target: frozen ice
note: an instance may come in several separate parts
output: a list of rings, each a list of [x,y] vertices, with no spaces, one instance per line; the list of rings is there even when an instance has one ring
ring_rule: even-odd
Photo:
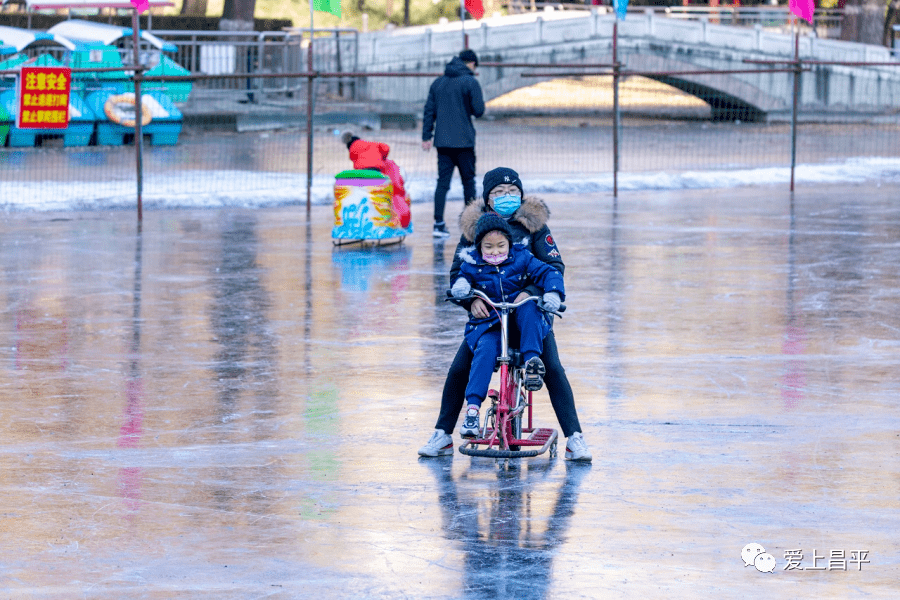
[[[773,186],[609,193],[549,194],[551,226],[567,266],[567,313],[554,326],[594,464],[582,465],[547,457],[501,461],[463,456],[421,460],[415,453],[435,428],[444,376],[461,338],[466,315],[443,300],[455,243],[455,202],[448,204],[449,241],[430,238],[428,204],[412,206],[418,232],[397,246],[333,247],[331,206],[315,205],[308,221],[303,206],[148,209],[139,229],[134,210],[10,211],[0,221],[0,412],[0,496],[2,587],[10,598],[664,598],[895,597],[898,574],[898,367],[900,363],[900,216],[895,185],[861,183],[802,186],[795,195]],[[747,570],[741,548],[755,542],[780,565],[787,552],[802,549],[801,569]],[[535,425],[558,428],[545,391],[536,393]],[[847,569],[839,574],[808,569],[834,552],[845,551]]]

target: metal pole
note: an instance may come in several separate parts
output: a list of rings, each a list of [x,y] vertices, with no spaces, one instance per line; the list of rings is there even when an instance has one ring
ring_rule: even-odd
[[[613,25],[613,38],[612,42],[613,64],[613,110],[614,114],[613,141],[613,196],[617,198],[618,192],[619,148],[619,143],[618,136],[620,124],[619,95],[619,73],[620,67],[617,57],[617,19]]]
[[[340,39],[340,30],[335,30],[335,40],[336,50],[335,54],[336,58],[336,70],[341,73],[342,70],[341,56]],[[338,83],[338,96],[343,99],[344,93],[344,80],[339,78]]]
[[[468,38],[465,31],[465,13],[464,0],[460,0],[460,9],[461,27],[462,35],[463,49],[468,49]]]
[[[313,160],[313,133],[312,129],[313,115],[313,74],[307,77],[307,193],[306,212],[308,221],[311,213],[311,193]],[[310,0],[310,38],[308,46],[308,52],[307,69],[310,74],[313,70],[313,41],[314,35],[313,16],[314,12],[312,0]]]
[[[797,138],[797,125],[799,88],[801,69],[801,65],[799,57],[799,29],[797,26],[797,17],[794,17],[795,37],[795,46],[794,67],[793,90],[792,116],[791,125],[791,164],[790,191],[793,192],[795,188],[796,146]]]
[[[138,10],[134,9],[132,15],[132,38],[135,70],[134,75],[135,101],[135,135],[137,183],[137,213],[138,223],[142,222],[142,198],[143,176],[142,154],[143,146],[142,119],[141,78],[142,74],[139,70],[140,61],[139,46],[139,25]]]

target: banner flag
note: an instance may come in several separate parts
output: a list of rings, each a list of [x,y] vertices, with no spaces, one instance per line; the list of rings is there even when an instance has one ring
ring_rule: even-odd
[[[628,0],[613,0],[614,9],[616,13],[618,19],[625,20],[626,16],[627,8],[628,4]],[[790,0],[793,2],[794,0]]]
[[[341,12],[340,0],[313,0],[313,8],[317,11],[326,12],[338,17],[342,17]]]
[[[481,19],[484,15],[484,9],[482,0],[465,0],[464,5],[466,10],[477,20]]]
[[[789,6],[790,12],[812,24],[815,7],[814,0],[789,0]]]

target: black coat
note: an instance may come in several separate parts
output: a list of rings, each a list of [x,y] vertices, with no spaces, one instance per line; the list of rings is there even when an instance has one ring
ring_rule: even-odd
[[[433,145],[438,148],[475,148],[475,130],[470,117],[480,117],[484,114],[485,106],[480,85],[464,62],[459,57],[455,57],[445,66],[445,74],[432,82],[424,110],[422,140],[428,141],[434,138]]]

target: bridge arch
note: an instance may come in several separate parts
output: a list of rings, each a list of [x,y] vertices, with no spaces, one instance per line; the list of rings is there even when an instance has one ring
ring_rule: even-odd
[[[768,89],[777,89],[783,92],[783,88],[792,85],[791,73],[782,73],[740,75],[727,73],[711,75],[646,75],[651,79],[666,84],[698,98],[709,105],[712,120],[731,120],[758,121],[765,120],[772,111],[787,111],[791,107],[785,103],[783,94],[775,95],[755,83],[768,84]],[[516,90],[532,86],[539,82],[553,80],[559,77],[521,77],[522,73],[536,69],[505,67],[490,67],[480,69],[480,78],[486,102]],[[656,51],[642,52],[640,48],[632,48],[619,58],[624,68],[632,71],[681,72],[703,70],[697,64],[660,54]],[[557,62],[571,64],[603,64],[612,62],[611,52],[591,54],[579,52],[579,56],[555,57]],[[736,68],[751,70],[752,66],[742,64]],[[481,59],[485,62],[494,61],[495,57]],[[543,73],[550,73],[551,69],[538,69]],[[518,62],[505,58],[506,62]]]
[[[793,73],[757,67],[745,59],[790,60],[793,56],[793,37],[761,30],[647,16],[619,23],[619,56],[626,69],[663,73],[650,77],[698,97],[710,105],[713,119],[771,120],[789,118],[793,101]],[[611,63],[613,16],[591,12],[585,17],[569,16],[542,21],[541,15],[526,23],[521,18],[481,23],[470,32],[470,46],[478,53],[482,62],[547,64],[552,63],[590,64]],[[900,67],[880,67],[819,65],[813,73],[805,72],[801,77],[799,109],[843,117],[853,114],[875,114],[896,107],[900,94]],[[460,48],[459,30],[408,29],[401,31],[361,38],[360,63],[364,70],[381,71],[389,64],[392,70],[438,72]],[[800,58],[833,61],[885,62],[891,59],[886,48],[846,42],[805,38],[800,40]],[[558,77],[549,73],[546,78],[522,77],[525,67],[480,67],[480,79],[487,100]],[[370,99],[408,102],[412,106],[423,103],[431,82],[425,78],[409,78],[406,82],[386,81],[367,83]],[[682,72],[707,70],[760,72],[692,75]]]

